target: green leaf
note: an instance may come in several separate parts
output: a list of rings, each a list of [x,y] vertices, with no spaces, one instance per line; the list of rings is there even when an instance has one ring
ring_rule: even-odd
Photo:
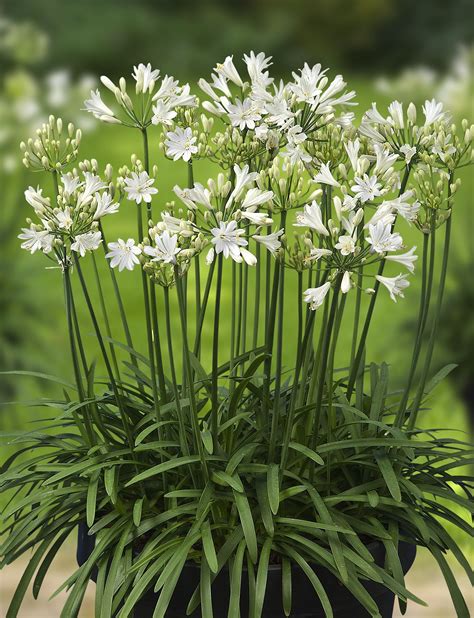
[[[244,488],[240,479],[238,476],[232,476],[223,471],[218,471],[212,472],[212,480],[218,484],[226,486],[229,486],[239,492],[244,492]]]
[[[436,547],[433,543],[429,548],[432,554],[435,558],[445,579],[447,585],[458,617],[461,618],[467,618],[470,616],[470,612],[455,578],[445,558],[437,546]]]
[[[108,571],[102,599],[100,618],[111,618],[112,614],[112,604],[117,580],[117,576],[123,557],[124,549],[131,529],[131,525],[128,525],[124,530],[120,538],[113,554],[113,557]]]
[[[255,611],[254,618],[261,618],[264,603],[267,581],[269,560],[273,541],[272,538],[267,538],[264,543],[260,555],[257,572],[255,595]]]
[[[37,599],[43,582],[51,564],[60,548],[61,548],[71,532],[72,526],[68,526],[63,534],[54,542],[37,571],[32,590],[34,599]]]
[[[228,614],[228,618],[240,618],[240,598],[242,578],[243,568],[243,562],[246,546],[246,542],[244,538],[238,546],[232,566],[229,572],[230,574],[230,597]]]
[[[436,386],[450,374],[453,370],[457,368],[458,364],[448,364],[437,372],[431,379],[426,386],[424,392],[426,394],[430,393]]]
[[[29,584],[40,562],[43,555],[50,545],[51,539],[47,537],[35,552],[29,562],[18,584],[6,614],[5,618],[16,618],[20,607],[23,600]]]
[[[141,521],[142,513],[144,499],[143,497],[141,498],[136,500],[133,507],[133,522],[136,527],[138,527],[139,526]]]
[[[163,472],[180,467],[180,466],[192,464],[200,461],[200,456],[186,456],[167,461],[152,467],[137,475],[125,484],[125,488],[131,485],[155,476],[161,475]]]
[[[380,455],[376,454],[375,458],[391,495],[395,501],[400,502],[402,501],[402,498],[400,488],[396,474],[394,470],[391,462],[387,454]]]
[[[203,524],[201,529],[203,546],[204,554],[208,565],[210,569],[213,573],[216,573],[218,569],[218,565],[216,553],[212,535],[210,523],[207,519]]]
[[[244,535],[246,541],[250,559],[255,564],[257,561],[258,553],[257,544],[257,540],[254,522],[248,500],[245,494],[234,491],[234,497],[239,516],[241,522]]]
[[[274,536],[274,529],[273,516],[270,507],[268,494],[267,487],[267,482],[262,478],[258,478],[256,481],[256,487],[257,499],[259,504],[261,517],[265,528],[269,536]]]
[[[86,521],[89,528],[93,526],[95,519],[98,485],[100,473],[101,472],[97,471],[92,474],[89,484],[87,493],[86,510]]]
[[[312,585],[322,605],[326,618],[333,618],[333,612],[332,607],[326,592],[321,582],[310,566],[299,553],[289,546],[285,545],[285,549],[289,556],[300,566]]]
[[[271,464],[268,466],[267,481],[267,486],[268,498],[271,511],[275,515],[278,513],[280,496],[279,469],[279,466],[276,464]]]
[[[213,618],[212,594],[211,587],[211,579],[210,566],[207,561],[207,556],[206,559],[202,561],[201,565],[200,576],[201,607],[202,611],[202,615],[209,618]]]
[[[291,564],[287,557],[282,557],[282,600],[285,616],[289,617],[291,612],[292,602],[292,577]]]
[[[320,465],[324,465],[324,460],[315,452],[309,448],[301,444],[294,442],[289,442],[289,448],[299,452],[307,457],[316,463]]]

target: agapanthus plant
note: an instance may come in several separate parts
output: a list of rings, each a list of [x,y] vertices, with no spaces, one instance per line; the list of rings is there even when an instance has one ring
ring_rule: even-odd
[[[54,193],[42,186],[28,188],[24,196],[34,211],[20,237],[30,253],[41,252],[61,267],[75,383],[67,385],[67,398],[59,402],[61,432],[46,429],[17,439],[39,454],[16,466],[6,462],[1,481],[15,495],[5,513],[7,538],[1,547],[4,565],[34,546],[35,553],[7,614],[15,617],[29,581],[40,564],[32,586],[37,595],[52,558],[78,524],[86,525],[96,547],[64,584],[70,592],[61,616],[67,618],[78,613],[90,576],[97,580],[96,617],[129,616],[147,590],[156,592],[154,616],[164,617],[186,564],[200,568],[199,586],[189,592],[188,611],[213,616],[213,580],[228,568],[230,587],[228,617],[263,615],[269,565],[281,565],[283,612],[291,616],[293,565],[306,573],[327,616],[332,616],[331,598],[316,574],[319,565],[338,578],[370,616],[380,616],[380,609],[365,587],[367,581],[378,582],[399,597],[400,607],[420,599],[406,589],[398,549],[401,542],[428,548],[444,573],[459,617],[469,613],[444,554],[451,551],[472,579],[472,569],[444,523],[471,532],[464,514],[472,512],[470,481],[461,468],[470,461],[469,444],[418,427],[426,396],[451,367],[428,379],[445,283],[458,169],[470,163],[474,129],[464,122],[460,138],[441,104],[428,100],[421,110],[394,102],[385,116],[373,105],[358,127],[347,107],[356,104],[341,76],[330,79],[320,65],[302,67],[288,83],[274,81],[269,72],[271,58],[252,52],[244,57],[245,74],[237,70],[231,56],[215,67],[210,80],[199,79],[202,100],[189,87],[143,63],[133,69],[134,93],[124,80],[101,79],[116,101],[94,91],[84,107],[99,120],[138,130],[143,150],[115,173],[109,164],[102,175],[96,160],[77,162],[81,134],[52,117],[23,148],[25,164],[53,176]],[[405,297],[419,259],[422,280],[416,339],[407,356],[408,375],[403,392],[391,392],[387,364],[369,363],[366,344],[378,298],[386,294],[395,302]],[[162,198],[159,168],[151,166],[158,149],[184,171],[170,201]],[[95,378],[95,360],[85,344],[76,304],[84,302],[90,314],[106,380]],[[120,277],[136,277],[144,315],[138,324],[129,321],[120,290]],[[136,205],[137,225],[122,238],[105,241],[106,218]],[[113,337],[107,315],[119,313],[125,341]],[[409,226],[419,229],[421,253],[403,240]],[[198,160],[210,161],[211,179],[194,177]],[[373,541],[385,548],[385,565],[377,563],[368,548]],[[249,581],[249,607],[240,607],[243,575]],[[139,329],[146,330],[146,350],[137,349],[132,340]],[[353,334],[350,350],[338,344],[342,328]],[[107,298],[102,289],[104,276],[111,277],[115,298]],[[81,262],[93,259],[95,276],[90,282]],[[440,273],[436,273],[439,234],[444,234]]]

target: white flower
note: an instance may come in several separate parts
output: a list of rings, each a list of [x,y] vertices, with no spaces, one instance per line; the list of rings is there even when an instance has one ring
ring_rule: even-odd
[[[233,62],[233,56],[227,56],[223,63],[218,63],[214,70],[217,74],[222,76],[229,80],[241,88],[243,87],[243,83],[241,78]]]
[[[41,249],[44,253],[49,253],[52,249],[52,244],[54,237],[46,230],[42,230],[38,231],[31,228],[22,228],[22,234],[19,234],[18,238],[24,241],[21,245],[21,248],[27,250],[32,254]]]
[[[293,225],[300,227],[309,227],[312,229],[325,236],[329,236],[329,232],[322,222],[322,215],[320,207],[314,199],[311,204],[305,205],[303,213],[297,213],[297,222]]]
[[[385,286],[388,290],[390,294],[391,299],[395,302],[397,302],[397,296],[404,298],[403,290],[407,288],[410,285],[406,278],[407,275],[398,274],[400,275],[391,278],[389,277],[385,277],[380,275],[376,275],[376,279]]]
[[[231,257],[234,261],[241,262],[242,259],[240,251],[240,247],[245,246],[248,244],[246,240],[241,237],[246,231],[242,229],[237,229],[237,222],[233,220],[228,222],[221,221],[219,224],[219,228],[212,228],[211,233],[213,236],[211,243],[215,245],[215,250],[217,254],[223,253],[225,258]]]
[[[306,260],[313,261],[319,261],[322,257],[326,257],[332,254],[332,251],[328,249],[319,248],[315,247],[312,247],[309,255]]]
[[[213,262],[215,257],[215,253],[214,248],[211,248],[206,255],[205,261],[207,265],[211,265]]]
[[[281,241],[279,240],[285,231],[282,229],[276,232],[264,235],[255,235],[251,237],[256,241],[266,247],[266,249],[270,251],[270,253],[275,254],[277,250],[281,247]]]
[[[385,149],[379,144],[375,142],[374,147],[376,155],[376,164],[374,168],[374,173],[381,175],[385,173],[398,159],[398,155],[395,153],[390,153],[390,149]]]
[[[424,127],[431,125],[439,119],[444,117],[443,106],[442,102],[437,102],[434,98],[430,101],[426,100],[424,105],[422,109],[425,116],[425,120]]]
[[[38,186],[35,190],[32,186],[29,186],[27,190],[25,190],[24,195],[27,202],[36,212],[40,212],[46,207],[50,207],[50,199],[43,197],[42,193],[43,189]]]
[[[94,195],[96,193],[107,186],[106,183],[101,180],[99,176],[94,174],[90,172],[84,172],[85,183],[84,181],[83,185],[83,190],[79,196],[77,203],[79,207],[80,206],[87,204],[91,202]]]
[[[152,256],[152,261],[163,262],[163,263],[174,264],[176,263],[176,255],[180,252],[180,248],[177,246],[178,240],[177,234],[170,235],[167,229],[161,234],[157,234],[154,239],[155,245],[154,247],[147,245],[144,246],[144,251],[147,255]]]
[[[358,161],[359,163],[358,155],[360,148],[360,142],[358,138],[353,141],[349,141],[344,144],[345,149],[347,153],[352,167],[355,172],[359,171],[358,170]]]
[[[397,251],[401,249],[403,245],[402,237],[397,233],[391,233],[391,224],[386,224],[382,221],[378,221],[375,225],[369,224],[369,236],[366,241],[372,246],[372,251],[381,254],[390,251]]]
[[[326,164],[322,164],[321,167],[320,172],[315,176],[313,180],[318,183],[330,185],[335,187],[339,187],[340,183],[335,179],[331,172],[329,168],[329,162]]]
[[[173,187],[173,191],[175,194],[189,209],[194,210],[196,209],[196,205],[192,198],[192,190],[188,188],[181,189],[178,184]]]
[[[92,251],[97,249],[102,241],[101,232],[91,232],[93,231],[77,235],[74,239],[74,241],[71,245],[71,249],[76,252],[80,253],[81,257],[84,257],[87,251]]]
[[[354,179],[355,184],[351,188],[358,199],[363,203],[374,199],[382,194],[381,187],[381,183],[377,182],[377,176],[373,175],[369,177],[366,173],[362,178],[356,176]]]
[[[240,131],[246,128],[251,129],[255,129],[256,123],[261,119],[261,115],[254,102],[247,98],[242,101],[240,99],[236,99],[235,104],[227,104],[229,119],[233,127],[239,127]]]
[[[352,286],[351,275],[352,273],[348,271],[345,271],[341,282],[341,292],[345,294],[349,292]]]
[[[185,84],[177,90],[175,94],[170,97],[169,103],[174,107],[195,107],[197,104],[196,96],[190,93],[190,88],[189,84]]]
[[[136,94],[149,92],[150,93],[153,91],[155,83],[159,75],[160,71],[158,70],[153,70],[150,63],[145,65],[141,62],[138,66],[134,66],[134,70],[132,76],[136,82]]]
[[[136,172],[132,172],[130,177],[125,178],[125,191],[129,200],[134,201],[139,204],[143,201],[147,203],[150,203],[152,199],[152,195],[158,193],[158,189],[152,186],[154,182],[154,179],[149,177],[147,171],[143,171],[138,174]]]
[[[167,132],[165,142],[166,150],[166,154],[171,157],[172,157],[175,162],[181,158],[186,162],[190,160],[193,154],[197,153],[198,149],[195,143],[197,139],[193,134],[190,127],[183,129],[177,126],[174,132]]]
[[[273,80],[265,69],[271,65],[271,57],[265,57],[265,53],[261,52],[256,55],[252,50],[249,55],[244,54],[244,61],[247,67],[248,73],[252,82],[259,84],[265,87],[271,84]]]
[[[113,201],[112,196],[108,192],[104,192],[104,193],[96,195],[97,204],[93,219],[97,220],[104,216],[117,213],[119,208],[119,204]]]
[[[406,220],[410,222],[416,220],[420,208],[420,204],[417,200],[412,203],[407,201],[413,197],[413,191],[407,191],[400,196],[388,202],[387,203]]]
[[[414,146],[410,146],[408,143],[400,147],[400,152],[404,155],[406,164],[409,164],[416,153],[416,147]]]
[[[242,218],[248,219],[252,224],[260,226],[269,225],[273,223],[273,220],[264,213],[256,213],[246,210],[248,211],[242,212]]]
[[[129,238],[126,242],[119,238],[117,242],[108,243],[108,247],[110,251],[106,254],[106,258],[110,258],[110,265],[113,269],[118,266],[119,271],[123,271],[123,269],[132,270],[136,264],[139,264],[139,260],[137,256],[140,255],[141,251],[139,247],[135,245],[135,241]]]
[[[285,150],[281,153],[283,157],[287,158],[293,166],[300,162],[304,163],[308,163],[312,161],[311,155],[306,151],[302,145],[298,145],[288,144]]]
[[[406,267],[409,272],[413,273],[415,269],[415,263],[419,256],[413,254],[416,250],[416,246],[407,252],[403,254],[393,255],[389,255],[385,258],[388,260],[401,264]]]
[[[306,62],[304,66],[300,71],[300,74],[293,72],[294,83],[290,83],[291,90],[296,97],[296,101],[307,103],[314,105],[321,92],[319,85],[320,80],[324,77],[326,70],[321,71],[321,65],[318,63],[311,68]]]
[[[247,193],[242,204],[242,209],[252,211],[254,212],[256,208],[260,205],[264,204],[271,201],[274,195],[272,191],[263,191],[257,188],[251,188]]]
[[[326,283],[318,287],[314,288],[308,288],[304,293],[304,302],[309,303],[311,310],[315,310],[323,304],[325,298],[328,293],[331,286],[330,282],[326,282]]]
[[[240,249],[240,253],[243,259],[246,263],[246,264],[250,266],[254,266],[257,262],[257,258],[251,252],[246,249],[242,247]]]
[[[91,94],[91,98],[84,101],[85,107],[85,111],[92,113],[94,117],[104,122],[121,124],[121,121],[115,117],[114,112],[102,101],[100,93],[98,89],[94,92],[92,89]]]
[[[210,190],[206,188],[200,183],[195,183],[193,188],[189,192],[189,196],[192,201],[196,203],[204,206],[211,211],[212,207],[211,200],[212,196]]]
[[[230,208],[234,200],[239,198],[243,190],[247,185],[252,183],[256,180],[258,176],[258,172],[249,172],[249,165],[247,164],[241,168],[236,163],[233,168],[235,177],[234,182],[234,188],[231,193],[226,203],[225,208]]]
[[[155,104],[152,109],[153,110],[152,123],[155,125],[161,124],[165,126],[169,126],[172,125],[173,121],[177,114],[177,112],[172,109],[171,106],[160,99]]]
[[[64,187],[63,191],[65,195],[69,196],[73,194],[82,184],[82,183],[79,177],[69,173],[61,175],[61,181]]]
[[[335,248],[339,250],[343,256],[346,256],[354,253],[356,247],[354,238],[349,235],[339,236],[338,243],[335,244]]]
[[[58,224],[59,228],[63,229],[68,230],[72,227],[73,223],[72,213],[70,207],[65,207],[64,210],[60,210],[55,213],[55,218]]]
[[[397,101],[393,101],[388,108],[389,113],[393,121],[395,128],[400,129],[404,129],[404,122],[403,105]]]
[[[179,234],[184,237],[189,237],[193,236],[195,232],[193,223],[187,220],[178,218],[165,211],[161,213],[162,222],[157,225],[162,231],[166,230],[174,234]]]

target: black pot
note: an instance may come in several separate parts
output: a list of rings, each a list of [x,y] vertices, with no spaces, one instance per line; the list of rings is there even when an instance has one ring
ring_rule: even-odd
[[[334,616],[340,618],[371,618],[367,612],[341,582],[325,568],[317,565],[314,570],[325,589],[334,611]],[[310,582],[298,566],[294,565],[292,569],[292,618],[324,618],[325,614],[320,602]],[[200,567],[193,563],[188,563],[184,568],[170,603],[166,618],[185,618],[187,605],[200,579]],[[286,618],[282,607],[281,576],[281,567],[277,565],[270,565],[268,573],[267,587],[262,618]],[[213,582],[212,591],[214,618],[227,618],[228,604],[230,592],[228,571],[222,570]],[[395,595],[382,585],[375,582],[368,581],[363,585],[377,604],[382,618],[392,618],[395,599]],[[95,539],[87,534],[88,530],[85,524],[79,524],[77,559],[80,566],[88,559],[94,547]],[[158,597],[151,589],[144,595],[135,608],[135,617],[140,618],[152,617]],[[400,541],[399,554],[404,573],[406,574],[415,560],[416,546]],[[247,610],[249,597],[248,590],[248,581],[244,574],[242,579],[241,598],[241,618],[248,618]],[[383,566],[385,558],[385,551],[382,544],[373,542],[368,547],[377,565]],[[200,607],[192,614],[192,618],[202,618]],[[93,572],[91,577],[95,582],[97,573]]]

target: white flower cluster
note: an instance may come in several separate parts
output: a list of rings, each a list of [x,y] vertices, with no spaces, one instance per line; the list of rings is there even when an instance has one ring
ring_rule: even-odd
[[[387,288],[392,299],[402,298],[417,259],[416,247],[406,247],[398,227],[400,222],[428,234],[450,216],[450,197],[459,184],[451,182],[453,170],[470,162],[474,129],[463,122],[464,138],[458,138],[442,105],[434,100],[424,102],[421,124],[416,106],[392,102],[385,118],[374,105],[366,112],[358,129],[353,125],[354,115],[345,110],[355,97],[339,74],[331,81],[320,65],[304,65],[287,83],[275,81],[270,75],[271,58],[252,52],[244,56],[245,75],[236,68],[231,55],[215,67],[210,80],[199,79],[199,86],[207,98],[201,103],[191,92],[189,84],[181,85],[171,76],[164,77],[148,63],[134,67],[135,94],[129,95],[124,77],[116,85],[104,76],[100,80],[114,95],[122,111],[121,116],[103,102],[99,90],[85,103],[86,110],[102,121],[135,127],[142,132],[148,162],[148,127],[161,126],[160,146],[168,159],[187,162],[188,186],[173,187],[178,203],[170,202],[153,223],[152,202],[159,190],[155,187],[156,167],[151,172],[132,155],[132,170],[122,167],[116,187],[101,180],[94,170],[83,168],[83,175],[64,174],[54,207],[39,189],[28,189],[26,196],[41,220],[22,231],[23,246],[31,251],[72,251],[82,255],[98,247],[102,239],[97,220],[118,210],[115,193],[147,208],[149,223],[148,236],[109,243],[107,256],[113,269],[132,270],[138,265],[157,283],[169,287],[203,252],[208,266],[217,259],[230,259],[249,268],[258,264],[261,246],[286,268],[309,271],[309,280],[319,284],[304,291],[304,299],[313,310],[321,306],[330,289],[337,286],[344,295],[361,283],[360,273]],[[50,123],[45,135],[51,145],[45,156],[30,151],[43,148],[41,139],[25,145],[25,162],[58,174],[76,155],[80,138],[71,129],[64,149],[54,137],[62,127]],[[203,182],[194,180],[193,159],[205,158],[221,168],[216,177]],[[404,267],[407,273],[389,277],[383,275],[384,262]]]
[[[79,166],[84,170],[80,174],[76,171],[61,175],[57,194],[54,200],[43,195],[43,189],[39,187],[35,188],[30,186],[25,192],[25,199],[33,209],[37,218],[36,223],[28,218],[29,228],[23,228],[19,238],[23,241],[21,247],[33,253],[39,250],[46,254],[54,252],[59,263],[64,266],[70,263],[72,252],[84,257],[88,251],[95,251],[103,241],[99,225],[100,220],[104,217],[118,212],[119,204],[113,197],[113,186],[102,180],[98,174],[94,163],[86,161]],[[112,172],[109,165],[105,174],[110,179]]]

